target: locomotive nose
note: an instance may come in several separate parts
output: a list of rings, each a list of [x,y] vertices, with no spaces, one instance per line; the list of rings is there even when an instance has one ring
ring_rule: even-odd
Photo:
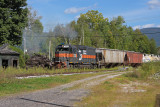
[[[55,52],[55,62],[60,62],[60,57],[59,56],[60,52]]]
[[[55,53],[55,62],[62,62],[67,61],[67,56],[68,52],[60,51],[56,52]]]

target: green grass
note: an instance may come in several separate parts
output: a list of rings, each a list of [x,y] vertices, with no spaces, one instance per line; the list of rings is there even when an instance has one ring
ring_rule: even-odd
[[[84,98],[82,102],[74,104],[77,106],[90,107],[112,107],[116,106],[121,107],[154,107],[155,103],[155,96],[160,93],[160,80],[141,80],[124,76],[124,75],[117,77],[106,81],[102,84],[99,85],[92,88],[91,87],[92,92],[88,97]],[[122,91],[123,86],[119,85],[122,84],[129,84],[136,89],[140,89],[147,90],[144,92],[129,92],[127,93]],[[135,85],[132,83],[139,83],[141,84],[146,83],[149,85]]]
[[[133,70],[135,72],[133,72],[126,74],[126,77],[129,77],[142,79],[146,79],[154,74],[158,72],[160,72],[160,62],[151,62],[147,63],[141,64],[143,65]]]
[[[160,62],[149,62],[151,63],[146,63],[141,66],[137,68],[132,68],[131,72],[115,78],[105,81],[104,83],[94,87],[91,89],[92,91],[91,95],[85,98],[84,98],[82,102],[75,104],[79,106],[92,107],[112,107],[116,106],[125,107],[154,107],[155,103],[155,97],[157,96],[155,95],[160,93],[160,78],[158,79],[151,78],[155,73],[160,72]],[[147,90],[144,92],[125,92],[121,90],[126,86],[122,86],[124,85],[130,85],[128,86],[134,89],[132,90],[136,89]],[[136,85],[133,83],[138,83],[141,85]],[[149,84],[147,85],[142,85],[144,84]],[[125,88],[125,90],[129,90],[126,88]],[[124,84],[123,85],[119,85],[122,84]]]
[[[32,91],[34,90],[41,89],[50,88],[55,86],[61,84],[67,83],[71,81],[68,76],[56,76],[56,77],[40,78],[24,79],[20,80],[16,79],[11,81],[5,82],[0,84],[0,96],[3,96],[17,93],[22,92]]]
[[[4,96],[8,96],[8,95],[20,93],[25,92],[29,92],[43,89],[52,88],[56,86],[68,83],[73,81],[78,80],[92,76],[108,73],[111,73],[109,72],[96,72],[98,73],[88,74],[80,74],[68,75],[64,76],[66,75],[61,75],[50,77],[37,78],[23,79],[17,79],[13,77],[9,78],[5,78],[1,79],[0,84],[0,97]]]
[[[101,69],[55,69],[49,70],[51,69],[37,68],[31,68],[27,69],[17,68],[19,69],[15,68],[8,68],[6,69],[0,68],[0,84],[4,82],[9,80],[9,79],[11,80],[16,77],[20,77],[31,76],[46,75],[46,74],[49,75],[58,74],[71,73],[75,73],[90,72],[92,71],[97,72],[104,71],[115,70],[119,68],[117,66],[116,68],[112,68],[108,69],[105,68]]]
[[[103,71],[110,70],[114,70],[118,69],[118,67],[112,68],[106,69],[108,68],[96,69],[54,69],[51,70],[49,69],[39,67],[39,68],[34,67],[36,68],[32,68],[26,69],[20,68],[16,69],[18,68],[12,68],[8,67],[7,69],[0,68],[0,76],[4,75],[7,76],[22,76],[31,75],[35,75],[50,74],[55,74],[70,73],[75,73],[73,72],[78,73],[83,72],[98,71]]]

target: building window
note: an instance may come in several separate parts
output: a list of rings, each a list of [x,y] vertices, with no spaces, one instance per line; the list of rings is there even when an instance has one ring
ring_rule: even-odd
[[[8,66],[8,60],[6,60],[2,59],[2,64],[3,68],[7,68]]]
[[[17,67],[18,63],[18,61],[17,60],[13,60],[13,67]]]

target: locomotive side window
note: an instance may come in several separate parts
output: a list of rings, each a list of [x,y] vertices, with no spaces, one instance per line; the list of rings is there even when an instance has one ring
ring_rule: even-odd
[[[75,47],[73,50],[73,53],[76,53],[77,51]]]
[[[69,51],[69,48],[57,48],[56,51]]]
[[[69,47],[69,52],[72,53],[73,52],[71,47],[70,49]]]

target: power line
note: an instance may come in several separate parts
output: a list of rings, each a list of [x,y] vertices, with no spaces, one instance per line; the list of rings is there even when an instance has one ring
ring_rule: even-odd
[[[155,32],[153,33],[148,33],[136,34],[127,34],[130,35],[141,35],[154,34],[160,34],[160,32]],[[24,36],[27,37],[62,37],[60,36],[44,36],[41,35],[37,36]],[[104,36],[85,36],[88,37],[106,37]],[[125,34],[118,34],[116,35],[112,35],[115,36],[123,36]]]

